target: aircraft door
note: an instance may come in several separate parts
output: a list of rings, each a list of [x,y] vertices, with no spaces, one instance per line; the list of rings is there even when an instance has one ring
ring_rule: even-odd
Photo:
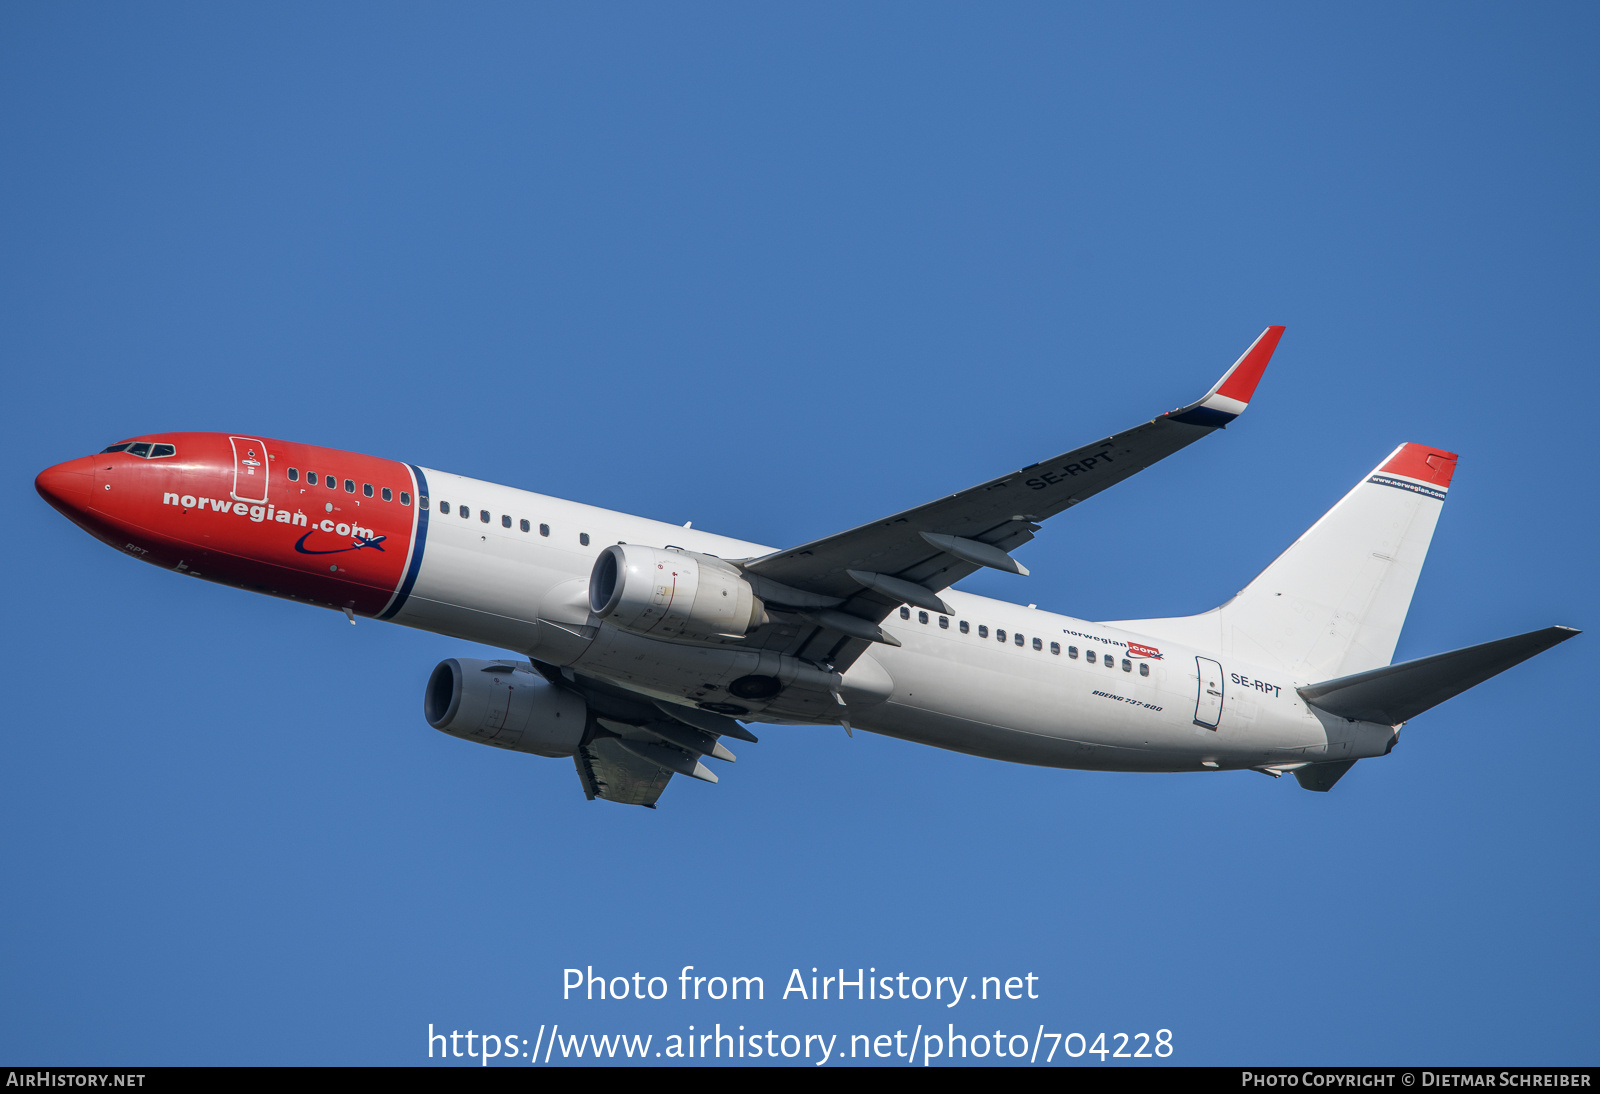
[[[1223,673],[1219,663],[1210,659],[1197,656],[1197,703],[1193,724],[1213,730],[1217,729],[1223,708],[1224,696]]]
[[[263,503],[267,502],[268,482],[268,462],[265,446],[258,438],[230,436],[234,457],[234,480],[232,496],[236,501]]]

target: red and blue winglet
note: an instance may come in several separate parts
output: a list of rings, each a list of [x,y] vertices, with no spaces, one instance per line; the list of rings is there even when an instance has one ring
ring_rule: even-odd
[[[1251,345],[1218,382],[1201,400],[1169,413],[1166,417],[1176,422],[1211,428],[1224,427],[1245,410],[1285,329],[1281,326],[1269,326]]]

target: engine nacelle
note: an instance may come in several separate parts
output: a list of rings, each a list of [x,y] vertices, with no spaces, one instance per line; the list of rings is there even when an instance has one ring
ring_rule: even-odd
[[[587,717],[587,705],[582,697],[552,685],[525,664],[454,658],[442,661],[433,672],[425,690],[424,714],[431,727],[459,738],[506,749],[553,757],[573,756],[582,741]]]
[[[743,637],[767,620],[764,606],[736,566],[716,557],[675,549],[661,549],[629,544],[606,547],[595,563],[589,582],[590,607],[596,615],[625,630],[660,638],[686,640]]]

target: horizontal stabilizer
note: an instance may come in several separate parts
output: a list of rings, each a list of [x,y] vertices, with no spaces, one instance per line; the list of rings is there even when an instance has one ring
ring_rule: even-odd
[[[1580,633],[1571,627],[1557,626],[1317,683],[1297,690],[1306,702],[1336,716],[1387,725],[1397,725],[1523,661]]]
[[[1358,761],[1354,760],[1346,760],[1324,763],[1311,763],[1298,768],[1293,772],[1297,780],[1304,789],[1319,792],[1327,792]]]

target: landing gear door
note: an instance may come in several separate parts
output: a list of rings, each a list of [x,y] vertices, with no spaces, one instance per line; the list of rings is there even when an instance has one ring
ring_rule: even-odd
[[[1224,702],[1224,689],[1222,668],[1218,662],[1204,657],[1196,657],[1198,690],[1194,724],[1214,731],[1219,724]]]
[[[259,439],[231,436],[230,440],[234,455],[234,478],[232,497],[237,501],[263,503],[267,502],[268,482],[268,464],[265,446]]]

